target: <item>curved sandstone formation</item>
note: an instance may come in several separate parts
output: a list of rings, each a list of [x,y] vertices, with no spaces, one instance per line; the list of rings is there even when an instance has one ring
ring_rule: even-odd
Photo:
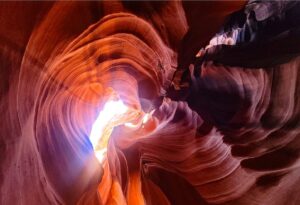
[[[267,60],[258,54],[263,54],[259,32],[276,22],[276,3],[270,4],[248,2],[137,2],[98,2],[5,2],[0,4],[0,32],[1,62],[0,105],[2,120],[0,128],[0,204],[8,205],[15,204],[63,204],[110,205],[114,204],[147,205],[263,204],[278,205],[300,203],[299,191],[299,89],[298,24],[294,22],[287,24],[298,14],[283,15],[285,11],[294,11],[298,4],[279,5],[281,25],[290,25],[274,33],[263,45],[268,49]],[[257,22],[263,21],[259,30],[249,33],[259,40],[236,40],[228,33],[211,45],[205,47],[229,17],[233,18],[254,7]],[[90,138],[92,126],[107,102],[121,100],[128,109],[108,123],[103,132],[106,139],[95,146]],[[102,162],[98,160],[95,153],[99,147],[107,149]],[[242,33],[248,30],[236,29],[230,20],[222,30],[232,29]],[[261,16],[259,8],[270,8],[270,15]],[[279,59],[274,63],[269,62],[273,54]],[[205,16],[210,18],[210,23],[206,23]],[[242,58],[235,61],[235,54]],[[279,45],[288,45],[281,50]],[[186,66],[192,63],[190,70]]]

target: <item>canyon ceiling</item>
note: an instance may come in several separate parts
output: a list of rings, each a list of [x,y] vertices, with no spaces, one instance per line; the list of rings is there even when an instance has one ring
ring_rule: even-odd
[[[300,1],[251,1],[89,1],[0,2],[0,205],[52,205],[61,204],[74,205],[205,205],[209,204],[240,205],[300,205],[300,56]],[[111,115],[111,121],[93,125],[100,114],[105,121]],[[92,130],[96,130],[95,138],[91,137]]]

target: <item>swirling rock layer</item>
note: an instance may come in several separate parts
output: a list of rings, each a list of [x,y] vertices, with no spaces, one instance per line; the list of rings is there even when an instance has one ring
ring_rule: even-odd
[[[299,170],[299,58],[295,56],[288,61],[272,67],[251,69],[239,66],[226,66],[220,62],[204,60],[200,67],[195,68],[199,76],[193,77],[185,98],[168,98],[173,76],[179,61],[179,70],[186,66],[195,54],[195,50],[205,46],[230,13],[243,8],[245,2],[184,3],[180,2],[104,2],[35,2],[19,3],[11,2],[1,3],[0,10],[1,60],[0,79],[0,106],[2,121],[0,128],[0,204],[126,204],[133,205],[196,204],[270,204],[275,205],[300,203],[298,183],[300,179]],[[114,128],[109,141],[106,160],[102,164],[96,159],[89,136],[93,122],[108,100],[120,99],[133,111],[121,119],[125,122],[129,120],[137,125],[132,127],[122,124]],[[211,25],[204,25],[204,16],[209,16]],[[149,120],[140,119],[146,112]],[[221,53],[227,50],[216,50]]]

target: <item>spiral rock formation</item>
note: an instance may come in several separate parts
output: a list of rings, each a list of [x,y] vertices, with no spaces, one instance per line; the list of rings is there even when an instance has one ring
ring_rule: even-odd
[[[297,10],[299,3],[262,3],[258,1],[208,2],[148,2],[105,1],[97,2],[0,2],[0,45],[1,49],[0,98],[1,122],[0,129],[0,204],[50,205],[61,204],[111,205],[116,204],[143,205],[260,204],[267,205],[299,204],[299,133],[300,94],[299,83],[299,27]],[[113,101],[122,101],[127,109],[103,126],[102,141],[94,144],[90,137],[93,124],[107,103]],[[107,150],[102,161],[97,160],[96,153],[99,146]],[[277,57],[273,63],[272,56]]]

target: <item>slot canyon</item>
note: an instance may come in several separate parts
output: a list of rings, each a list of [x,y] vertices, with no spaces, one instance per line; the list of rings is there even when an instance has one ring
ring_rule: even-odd
[[[266,1],[262,0],[226,1],[114,1],[0,1],[0,205],[209,205],[213,204],[232,205],[300,205],[300,1]]]

